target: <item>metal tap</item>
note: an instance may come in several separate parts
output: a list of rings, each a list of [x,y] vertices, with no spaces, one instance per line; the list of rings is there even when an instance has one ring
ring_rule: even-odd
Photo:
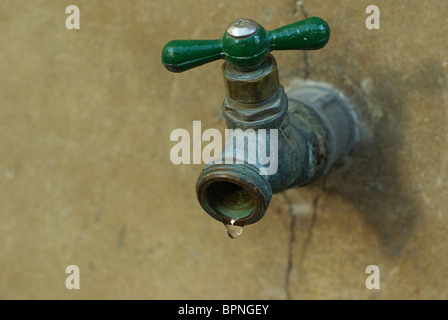
[[[267,210],[273,193],[281,192],[291,187],[311,184],[327,173],[332,165],[352,149],[356,136],[356,120],[350,104],[341,94],[329,86],[318,84],[308,84],[291,90],[287,96],[279,80],[277,64],[270,52],[274,50],[315,50],[324,47],[330,39],[330,28],[325,21],[316,16],[267,32],[259,23],[249,19],[238,19],[228,26],[222,38],[217,40],[173,40],[165,46],[162,53],[162,62],[169,71],[182,72],[215,60],[224,59],[223,70],[226,93],[222,109],[228,128],[236,131],[227,141],[221,157],[205,166],[198,179],[196,186],[197,198],[203,208],[208,214],[228,227],[229,235],[240,235],[242,226],[258,222]],[[266,163],[274,159],[278,162],[273,171],[267,170]],[[241,228],[232,233],[234,227]]]

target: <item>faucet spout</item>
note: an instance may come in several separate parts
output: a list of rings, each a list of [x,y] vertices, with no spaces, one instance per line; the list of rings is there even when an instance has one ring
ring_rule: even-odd
[[[256,166],[249,164],[223,164],[211,163],[204,168],[199,177],[196,188],[198,200],[206,212],[215,219],[222,222],[227,225],[234,225],[241,226],[254,223],[261,219],[268,208],[272,195],[272,189],[266,177],[260,174]]]

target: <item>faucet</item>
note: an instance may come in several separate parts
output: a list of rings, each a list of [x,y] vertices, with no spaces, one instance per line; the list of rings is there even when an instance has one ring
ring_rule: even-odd
[[[277,50],[316,50],[325,46],[329,40],[330,28],[322,18],[311,17],[268,32],[258,23],[250,19],[238,19],[228,26],[222,38],[217,40],[174,40],[167,43],[162,52],[162,64],[171,72],[182,72],[215,60],[224,59],[223,70],[226,94],[222,107],[222,112],[230,132],[227,137],[222,153],[218,158],[206,165],[200,174],[196,186],[197,198],[203,209],[213,218],[225,224],[230,237],[235,238],[241,234],[243,226],[255,223],[261,219],[267,210],[273,193],[278,193],[292,187],[309,185],[325,175],[334,163],[346,155],[353,147],[356,137],[356,117],[348,100],[340,93],[327,84],[308,83],[288,91],[288,97],[279,81],[277,63],[270,51]]]

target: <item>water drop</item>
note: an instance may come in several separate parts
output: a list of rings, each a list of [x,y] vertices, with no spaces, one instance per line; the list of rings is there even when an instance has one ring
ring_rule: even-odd
[[[241,226],[234,225],[234,221],[236,220],[232,220],[231,219],[230,224],[225,224],[226,230],[227,228],[227,232],[230,238],[235,239],[242,235],[243,227]]]

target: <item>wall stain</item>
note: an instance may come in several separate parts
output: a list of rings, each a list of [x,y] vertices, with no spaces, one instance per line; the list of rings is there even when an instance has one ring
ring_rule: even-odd
[[[406,185],[402,185],[402,178],[400,174],[400,159],[399,154],[406,142],[401,124],[403,116],[407,112],[405,102],[409,94],[417,90],[424,91],[428,94],[433,95],[441,94],[444,75],[439,67],[435,67],[441,63],[433,61],[426,61],[424,71],[416,69],[413,74],[406,77],[393,69],[379,70],[374,74],[369,74],[370,79],[350,79],[349,83],[356,83],[360,85],[350,88],[351,93],[350,97],[360,120],[370,133],[367,139],[359,142],[355,147],[350,159],[350,165],[345,169],[329,174],[328,179],[327,192],[343,196],[356,207],[367,228],[376,233],[380,242],[383,252],[392,257],[398,256],[414,233],[416,225],[421,217],[421,206],[415,192]]]

